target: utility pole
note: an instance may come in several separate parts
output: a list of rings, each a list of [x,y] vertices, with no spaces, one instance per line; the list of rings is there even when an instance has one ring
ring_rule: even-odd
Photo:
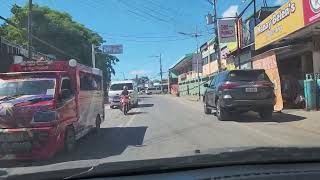
[[[32,59],[32,54],[31,50],[32,42],[32,0],[29,0],[28,11],[28,32],[27,30],[28,38],[28,60],[31,61]]]
[[[95,68],[95,62],[96,64],[95,55],[95,46],[96,45],[92,44],[92,67]]]
[[[196,25],[195,33],[191,33],[177,32],[180,34],[190,36],[194,38],[195,38],[196,42],[196,49],[197,47],[196,53],[196,57],[197,73],[198,95],[199,100],[201,99],[201,95],[200,94],[201,90],[200,83],[200,75],[199,73],[200,69],[199,64],[200,66],[199,61],[199,56],[201,59],[201,56],[199,54],[199,42],[198,38],[201,36],[203,36],[198,32],[198,28]]]
[[[217,0],[213,0],[213,4],[214,16],[215,35],[216,37],[214,38],[217,38],[215,51],[218,53],[218,60],[217,58],[218,66],[218,71],[220,72],[222,70],[221,59],[221,55],[220,42],[219,37],[218,22],[217,7],[216,9],[217,4]]]
[[[160,70],[160,83],[161,89],[161,93],[163,93],[162,79],[162,73],[163,75],[162,69],[162,65],[161,52],[159,56]]]
[[[201,58],[203,57],[199,55],[199,42],[198,38],[199,36],[198,32],[198,28],[196,24],[196,31],[195,35],[197,47],[197,54],[196,56],[197,60],[196,58],[197,68],[197,73],[198,89],[198,96],[199,100],[201,99],[201,95],[200,94],[201,90],[200,83],[200,77],[199,70],[200,72],[199,65],[199,57]]]
[[[256,26],[257,25],[256,16],[256,0],[253,0],[254,12],[254,25]]]

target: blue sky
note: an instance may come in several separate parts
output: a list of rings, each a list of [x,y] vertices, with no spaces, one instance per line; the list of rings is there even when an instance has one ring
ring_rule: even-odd
[[[45,5],[56,10],[67,12],[77,21],[101,35],[106,40],[106,44],[123,44],[125,52],[121,55],[117,55],[120,61],[115,67],[117,73],[112,79],[123,79],[123,74],[128,78],[134,78],[135,74],[142,75],[147,75],[152,78],[159,78],[159,58],[153,57],[162,54],[163,66],[164,72],[181,57],[185,54],[196,50],[196,43],[195,39],[180,34],[177,32],[194,33],[197,26],[201,36],[199,40],[201,44],[213,37],[212,30],[212,26],[206,24],[205,15],[212,10],[212,6],[205,0],[106,0],[33,0],[33,2],[41,5]],[[241,11],[250,0],[218,0],[218,13],[220,17],[225,16],[232,16],[236,12]],[[10,17],[10,7],[15,3],[21,5],[25,4],[28,0],[0,0],[0,14],[5,17]],[[267,0],[268,5],[272,6],[282,4],[287,0]],[[257,0],[258,7],[262,6],[262,0]]]

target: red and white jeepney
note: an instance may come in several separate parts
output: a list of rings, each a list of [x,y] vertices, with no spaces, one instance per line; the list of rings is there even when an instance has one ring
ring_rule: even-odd
[[[56,152],[64,149],[69,152],[74,149],[76,141],[93,129],[99,130],[101,122],[104,120],[103,85],[102,71],[98,69],[79,64],[74,60],[68,61],[41,61],[23,62],[12,65],[9,73],[0,73],[0,159],[46,159],[52,157]]]

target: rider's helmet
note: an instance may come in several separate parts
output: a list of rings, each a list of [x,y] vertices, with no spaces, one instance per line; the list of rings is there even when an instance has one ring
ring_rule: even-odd
[[[128,90],[128,87],[127,86],[123,86],[123,90]]]

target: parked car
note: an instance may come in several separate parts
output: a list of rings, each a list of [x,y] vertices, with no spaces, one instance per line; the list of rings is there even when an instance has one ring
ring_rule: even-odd
[[[124,86],[127,86],[128,90],[130,94],[130,103],[133,107],[137,107],[138,105],[138,90],[137,85],[134,81],[130,80],[127,80],[123,81],[115,81],[111,82],[110,88],[108,92],[109,101],[110,103],[110,108],[120,107],[120,96]]]
[[[268,77],[264,70],[232,70],[218,73],[211,81],[209,84],[205,84],[204,86],[207,87],[206,91],[204,95],[204,113],[209,114],[213,111],[211,110],[216,110],[216,115],[219,120],[225,120],[230,118],[231,113],[237,113],[246,112],[251,110],[259,113],[261,118],[266,119],[272,118],[273,108],[275,101],[275,97],[273,84]]]

